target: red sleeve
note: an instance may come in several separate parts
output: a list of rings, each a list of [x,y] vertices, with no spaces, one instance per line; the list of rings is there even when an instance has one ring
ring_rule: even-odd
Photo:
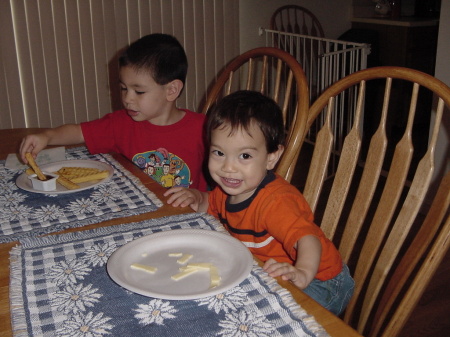
[[[80,123],[86,145],[90,153],[107,153],[112,151],[121,153],[121,151],[116,144],[116,133],[117,125],[121,125],[122,131],[127,129],[123,127],[127,121],[124,117],[125,115],[119,111],[109,113],[99,119],[87,122]]]

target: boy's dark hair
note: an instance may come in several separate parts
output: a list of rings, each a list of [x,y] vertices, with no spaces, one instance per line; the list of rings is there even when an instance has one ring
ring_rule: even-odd
[[[248,131],[252,121],[256,122],[260,128],[266,140],[266,146],[268,153],[272,153],[278,150],[278,146],[284,144],[285,136],[285,132],[282,114],[280,107],[270,98],[258,92],[245,90],[241,90],[228,95],[221,99],[208,114],[207,131],[207,141],[211,142],[211,132],[221,126],[225,123],[229,123],[231,127],[231,134],[241,127]]]
[[[183,47],[175,37],[165,34],[158,33],[144,36],[131,44],[119,58],[119,67],[130,66],[137,71],[148,71],[158,85],[164,85],[176,79],[181,80],[184,85],[188,67],[187,57]]]

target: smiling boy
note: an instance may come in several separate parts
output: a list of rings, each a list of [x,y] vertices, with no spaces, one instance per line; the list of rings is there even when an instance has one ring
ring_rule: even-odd
[[[207,125],[207,138],[210,144],[208,167],[212,178],[218,185],[210,194],[174,187],[165,194],[170,196],[168,202],[175,206],[188,204],[197,211],[207,211],[221,221],[231,235],[243,242],[255,256],[264,262],[264,270],[273,277],[279,276],[290,281],[332,312],[338,314],[344,310],[353,292],[354,283],[336,248],[313,221],[313,215],[309,206],[300,192],[281,177],[272,171],[283,152],[285,132],[280,108],[273,100],[259,93],[250,91],[238,91],[223,98],[209,114]]]

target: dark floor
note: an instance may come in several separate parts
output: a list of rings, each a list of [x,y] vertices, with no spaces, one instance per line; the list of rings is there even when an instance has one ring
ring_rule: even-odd
[[[450,336],[450,251],[448,251],[440,267],[432,279],[426,290],[403,330],[400,337],[431,337]]]
[[[450,336],[450,250],[443,260],[440,267],[430,282],[427,288],[400,335],[402,337],[431,337]],[[301,162],[305,160],[304,153],[300,158],[291,183],[296,186],[301,190],[305,177],[304,166],[302,170]],[[306,153],[306,158],[310,155]]]

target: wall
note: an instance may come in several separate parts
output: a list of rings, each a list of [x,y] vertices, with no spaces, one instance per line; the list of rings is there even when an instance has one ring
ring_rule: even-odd
[[[258,27],[269,28],[270,17],[275,10],[284,5],[294,4],[305,7],[314,13],[321,23],[327,38],[336,38],[349,29],[351,25],[350,21],[352,14],[351,0],[323,0],[319,1],[315,0],[240,0],[240,49],[242,53],[253,48],[265,45],[265,37],[258,34]]]

